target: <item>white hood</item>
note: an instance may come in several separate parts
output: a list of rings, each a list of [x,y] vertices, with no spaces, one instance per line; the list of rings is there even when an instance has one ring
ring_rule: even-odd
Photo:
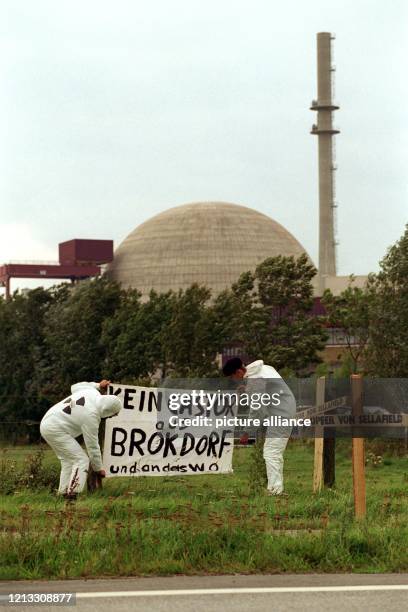
[[[258,360],[246,365],[246,377],[255,377],[260,375],[261,370],[264,365],[264,364],[263,360]]]
[[[256,360],[246,366],[246,378],[281,378],[278,372],[271,366],[265,365],[263,360]]]
[[[71,386],[72,399],[71,400],[71,407],[78,405],[78,402],[82,399],[83,403],[80,405],[94,406],[99,414],[100,418],[107,418],[115,415],[119,413],[123,405],[117,396],[107,395],[101,395],[99,383],[93,382],[80,382]],[[80,398],[78,401],[78,394]]]
[[[102,418],[106,418],[114,416],[118,414],[122,408],[122,404],[120,400],[117,396],[114,395],[100,396],[97,401],[97,407],[99,411]]]
[[[41,421],[41,427],[51,431],[51,435],[60,436],[61,432],[74,438],[82,434],[92,467],[96,471],[102,470],[102,459],[98,436],[98,432],[101,419],[110,417],[119,413],[122,407],[121,400],[115,395],[101,395],[99,383],[91,382],[80,382],[71,386],[72,397],[61,401],[49,409]]]

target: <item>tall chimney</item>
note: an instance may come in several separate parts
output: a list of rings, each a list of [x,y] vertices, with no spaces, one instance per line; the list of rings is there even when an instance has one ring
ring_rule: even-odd
[[[340,107],[333,103],[333,75],[335,68],[332,64],[332,53],[331,46],[334,36],[330,33],[322,32],[317,34],[317,73],[318,95],[317,100],[312,101],[311,110],[317,111],[317,123],[312,126],[311,133],[318,136],[319,180],[319,252],[318,273],[319,295],[325,290],[325,280],[327,276],[336,275],[336,245],[334,224],[336,203],[335,198],[335,184],[334,175],[336,168],[334,161],[333,136],[340,131],[333,127],[333,112]]]

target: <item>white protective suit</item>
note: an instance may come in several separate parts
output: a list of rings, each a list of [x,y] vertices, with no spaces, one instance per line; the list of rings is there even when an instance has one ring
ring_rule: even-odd
[[[285,450],[289,439],[290,431],[286,428],[268,428],[266,434],[263,452],[266,467],[268,483],[267,487],[271,494],[280,495],[283,491],[283,454]],[[258,360],[246,366],[246,373],[245,377],[251,379],[280,379],[283,384],[276,386],[275,391],[284,391],[283,396],[284,397],[283,408],[280,412],[281,415],[287,417],[294,417],[295,408],[295,401],[293,395],[276,370],[271,366],[265,365],[262,360]],[[257,383],[253,390],[263,392],[262,386]]]
[[[71,390],[71,396],[51,407],[44,416],[40,425],[40,431],[42,436],[55,452],[61,463],[59,493],[71,495],[81,492],[85,486],[90,462],[94,471],[100,471],[103,467],[98,435],[101,418],[106,418],[118,414],[121,409],[121,402],[118,397],[110,395],[101,395],[99,391],[99,383],[83,382],[72,385]],[[76,439],[82,434],[88,454],[83,449]]]

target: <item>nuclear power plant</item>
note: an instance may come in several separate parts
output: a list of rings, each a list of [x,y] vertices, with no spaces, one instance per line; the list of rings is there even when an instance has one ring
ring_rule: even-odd
[[[108,267],[108,274],[127,287],[137,287],[146,298],[150,290],[163,291],[185,289],[195,282],[210,287],[214,296],[232,285],[243,271],[252,270],[267,257],[298,255],[306,252],[300,242],[286,229],[272,218],[245,206],[222,202],[198,202],[172,208],[162,212],[134,229],[116,250],[114,260]],[[333,113],[340,108],[333,102],[334,66],[332,60],[332,43],[334,36],[330,33],[317,33],[317,99],[313,100],[310,108],[317,113],[317,122],[312,126],[311,133],[318,137],[319,229],[318,273],[315,279],[315,296],[321,296],[327,287],[337,294],[347,287],[350,278],[336,276],[335,191],[335,169],[334,136],[340,132],[333,124]],[[354,284],[359,287],[364,284],[366,277],[355,277]]]
[[[171,290],[186,289],[194,283],[207,286],[212,289],[212,294],[216,295],[236,282],[243,271],[252,270],[267,257],[286,255],[300,256],[306,249],[281,225],[266,215],[247,207],[225,202],[199,202],[168,209],[137,227],[122,243],[116,251],[114,259],[107,269],[110,276],[126,287],[136,287],[146,297],[152,288],[158,292]]]
[[[107,274],[125,287],[137,287],[145,300],[152,289],[158,292],[185,289],[194,283],[210,287],[213,296],[230,287],[244,271],[252,270],[266,258],[280,255],[297,257],[306,251],[301,243],[286,229],[272,218],[246,206],[223,202],[198,202],[170,208],[136,227],[116,249],[113,259],[109,252],[88,253],[91,243],[100,245],[101,241],[72,241],[66,244],[86,243],[87,252],[70,259],[69,264],[61,260],[55,265],[0,265],[0,280],[9,295],[11,278],[69,278],[73,281],[100,274],[100,264],[109,262],[106,268]],[[313,124],[311,131],[318,141],[319,227],[318,262],[314,262],[318,270],[314,287],[316,297],[321,296],[327,287],[337,294],[346,288],[350,278],[336,275],[336,246],[335,223],[336,219],[335,176],[336,169],[334,139],[339,130],[333,125],[333,114],[339,107],[334,101],[334,66],[332,60],[332,47],[334,36],[330,33],[317,33],[317,98],[312,101],[310,108],[317,113],[317,122]],[[363,286],[366,276],[354,277],[354,286]]]

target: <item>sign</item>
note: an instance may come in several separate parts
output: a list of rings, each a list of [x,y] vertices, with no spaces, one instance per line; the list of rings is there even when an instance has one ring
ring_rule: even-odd
[[[118,385],[111,385],[108,393],[117,395],[123,401],[123,407],[118,415],[106,420],[103,459],[107,477],[124,476],[160,476],[232,473],[233,439],[233,430],[226,428],[200,427],[193,430],[170,426],[167,402],[163,389]],[[194,409],[198,415],[201,408],[194,408],[188,415],[195,417]]]
[[[338,398],[328,401],[320,405],[309,408],[296,413],[296,418],[309,418],[317,416],[325,413],[329,411],[340,407],[347,406],[349,399],[346,395]]]
[[[328,415],[322,414],[319,416],[311,417],[311,426],[331,427],[342,428],[359,427],[370,428],[375,427],[383,429],[385,427],[397,427],[404,428],[408,427],[408,414],[396,413],[394,414],[376,414],[348,415]]]
[[[353,426],[360,426],[384,428],[384,426],[395,427],[408,427],[408,415],[404,413],[393,413],[367,414],[355,415],[351,414],[335,415],[326,413],[341,407],[346,407],[350,405],[350,397],[343,396],[306,409],[296,413],[296,418],[309,418],[311,422],[311,427],[340,427],[349,428]]]

